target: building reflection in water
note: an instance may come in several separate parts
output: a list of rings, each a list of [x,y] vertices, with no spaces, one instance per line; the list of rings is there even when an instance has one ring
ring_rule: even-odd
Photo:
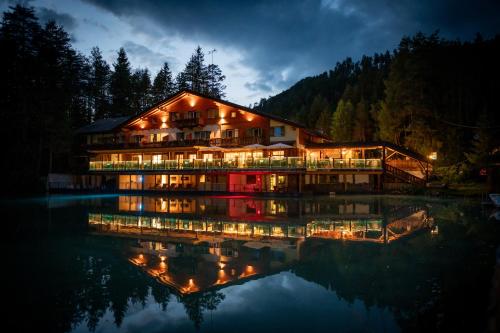
[[[115,206],[97,207],[90,212],[88,218],[92,233],[137,238],[136,246],[130,248],[127,254],[129,261],[163,284],[167,285],[183,295],[213,289],[281,271],[301,260],[301,248],[304,244],[320,240],[336,240],[387,244],[431,225],[425,207],[403,205],[381,209],[381,204],[375,199],[353,200],[299,200],[283,199],[277,200],[236,197],[223,198],[217,197],[183,198],[171,197],[120,196]]]

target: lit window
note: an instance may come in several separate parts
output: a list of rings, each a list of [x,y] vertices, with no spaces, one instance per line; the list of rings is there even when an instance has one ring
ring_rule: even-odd
[[[152,163],[155,164],[160,164],[162,162],[161,155],[162,154],[157,154],[159,155],[153,155],[152,158]]]
[[[234,111],[232,112],[231,113],[231,118],[236,118],[236,112]]]

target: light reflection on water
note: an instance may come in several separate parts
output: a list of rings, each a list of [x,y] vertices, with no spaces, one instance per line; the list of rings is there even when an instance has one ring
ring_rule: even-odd
[[[114,196],[63,196],[46,200],[2,203],[10,206],[6,216],[14,235],[8,242],[15,253],[13,283],[22,287],[16,288],[16,297],[32,320],[20,324],[26,328],[37,327],[56,332],[117,331],[236,331],[240,332],[351,331],[387,332],[413,330],[459,329],[485,327],[487,302],[499,236],[499,225],[487,219],[491,212],[482,211],[477,202],[389,196],[355,196],[290,199],[268,198],[168,197]]]

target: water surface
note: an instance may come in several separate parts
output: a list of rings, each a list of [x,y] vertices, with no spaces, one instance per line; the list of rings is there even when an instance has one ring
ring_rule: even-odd
[[[492,278],[496,268],[496,254],[500,236],[499,222],[489,218],[492,212],[473,200],[445,200],[417,197],[369,196],[346,196],[294,199],[268,199],[245,197],[163,197],[102,195],[98,196],[63,196],[2,202],[9,251],[5,273],[9,279],[6,306],[16,311],[8,319],[21,330],[43,330],[49,332],[304,332],[486,331],[491,312]],[[18,320],[20,314],[27,320]]]

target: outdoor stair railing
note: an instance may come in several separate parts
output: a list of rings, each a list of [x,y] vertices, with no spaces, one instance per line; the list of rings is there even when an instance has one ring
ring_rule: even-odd
[[[385,169],[386,173],[404,182],[417,185],[425,185],[425,180],[403,170],[386,163],[385,165]]]

